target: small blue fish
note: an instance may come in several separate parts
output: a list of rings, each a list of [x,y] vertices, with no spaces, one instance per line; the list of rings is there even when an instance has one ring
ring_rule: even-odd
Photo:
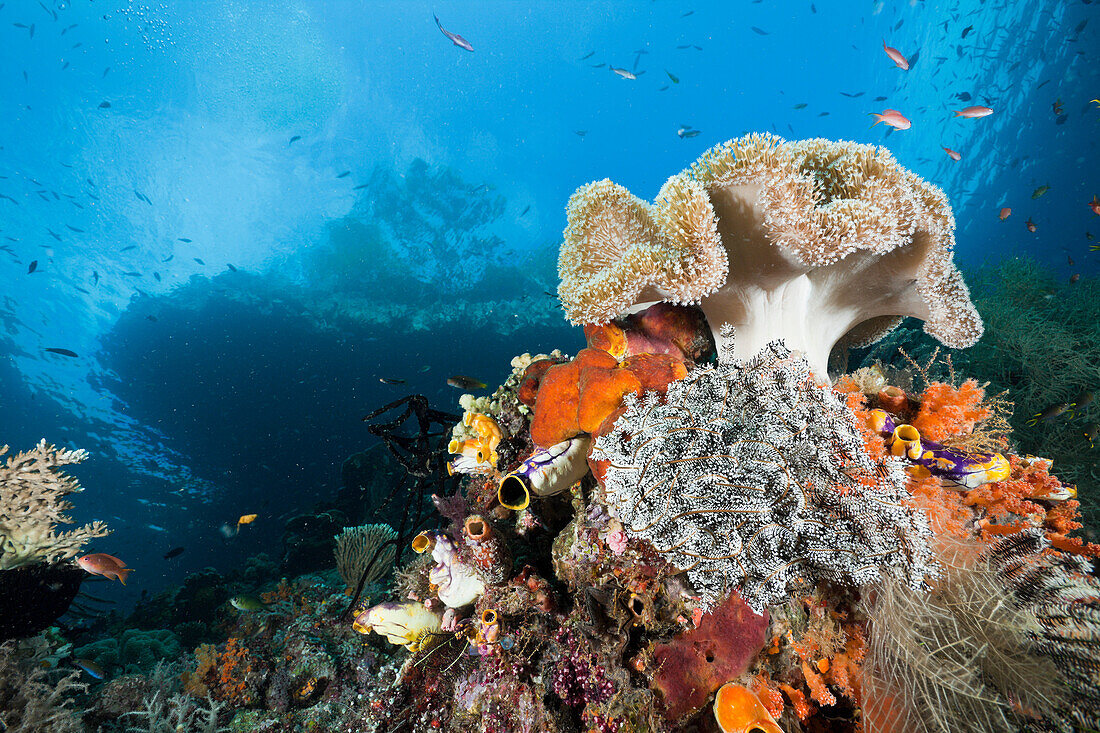
[[[105,675],[103,668],[91,660],[82,658],[74,658],[73,664],[98,681],[104,679]]]

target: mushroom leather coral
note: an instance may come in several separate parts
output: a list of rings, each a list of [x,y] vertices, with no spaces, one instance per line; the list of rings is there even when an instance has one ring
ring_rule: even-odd
[[[624,395],[631,393],[639,394],[643,391],[661,391],[669,382],[687,375],[686,367],[677,357],[663,354],[640,354],[628,357],[621,362],[607,352],[596,348],[585,348],[571,362],[547,367],[540,380],[530,430],[531,438],[536,445],[546,448],[582,433],[596,434],[607,417],[619,410]]]
[[[656,644],[653,649],[656,671],[652,683],[664,701],[666,718],[671,721],[679,720],[704,706],[714,691],[744,673],[765,644],[769,622],[767,613],[758,616],[737,594],[733,593],[712,611],[702,616],[697,628],[683,633],[668,642]]]
[[[829,350],[843,338],[852,345],[865,345],[882,337],[907,315],[925,320],[925,331],[954,348],[972,345],[982,334],[981,320],[952,261],[954,218],[943,192],[901,167],[885,148],[819,139],[791,142],[768,134],[752,134],[712,148],[687,170],[667,180],[652,206],[607,180],[582,186],[571,198],[559,263],[559,296],[571,321],[581,324],[604,324],[633,306],[650,302],[699,303],[719,347],[724,343],[718,329],[726,322],[735,326],[734,357],[745,359],[776,338],[805,353],[818,379],[825,379]]]

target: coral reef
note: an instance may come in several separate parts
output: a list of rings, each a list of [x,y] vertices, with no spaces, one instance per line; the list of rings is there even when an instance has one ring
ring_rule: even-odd
[[[89,540],[109,534],[106,525],[98,521],[70,530],[58,532],[57,525],[73,522],[65,513],[72,505],[64,497],[83,490],[78,482],[58,469],[64,466],[78,463],[86,459],[87,453],[82,450],[59,449],[42,439],[33,450],[10,455],[0,466],[0,572],[38,562],[50,562],[75,557]],[[8,445],[0,446],[0,458],[8,452]]]
[[[389,491],[374,485],[365,451],[347,469],[354,476],[342,501],[290,519],[281,580],[263,558],[224,578],[210,570],[189,577],[181,589],[143,602],[129,622],[150,632],[112,626],[113,640],[80,637],[77,661],[55,635],[37,637],[34,655],[46,665],[101,663],[109,679],[94,685],[85,721],[103,730],[263,731],[620,733],[961,731],[1098,729],[1100,717],[1100,587],[1089,562],[1100,550],[1082,535],[1076,486],[1057,477],[1052,460],[1020,453],[1006,422],[1011,400],[950,360],[867,364],[824,385],[825,358],[832,345],[882,336],[903,313],[924,317],[928,332],[954,346],[971,343],[982,330],[950,257],[954,221],[941,193],[871,146],[751,136],[719,146],[666,184],[652,206],[605,180],[574,195],[561,257],[562,297],[571,318],[585,324],[586,347],[571,360],[559,353],[515,357],[505,382],[487,396],[462,395],[460,416],[434,409],[421,394],[397,399],[364,418],[391,454]],[[371,516],[355,503],[371,485],[375,497],[393,516]],[[377,525],[345,528],[333,562],[331,538],[351,517]],[[1089,412],[1083,395],[1053,413]],[[373,572],[397,560],[393,577]]]
[[[83,730],[79,716],[73,707],[71,697],[73,693],[85,689],[79,681],[79,672],[57,672],[43,655],[41,649],[32,642],[7,642],[0,645],[0,727],[7,733],[78,733]]]
[[[77,648],[72,652],[75,657],[89,659],[110,673],[138,673],[150,670],[159,661],[177,659],[182,650],[179,636],[167,629],[146,631],[135,629],[126,629],[117,637],[106,638]]]
[[[1056,271],[1024,257],[1002,260],[965,272],[972,296],[985,324],[985,336],[971,348],[947,353],[956,371],[986,385],[988,394],[1001,394],[1013,406],[1009,415],[1012,445],[1020,455],[1036,455],[1051,459],[1063,481],[1079,486],[1084,512],[1093,527],[1100,518],[1100,483],[1100,441],[1096,440],[1097,402],[1070,409],[1048,419],[1034,420],[1049,408],[1074,403],[1094,392],[1100,382],[1096,367],[1100,362],[1100,278],[1085,274],[1077,283],[1068,283]],[[921,365],[929,361],[937,344],[921,332],[917,323],[909,320],[887,339],[853,354],[852,367],[870,367],[877,363],[898,372],[913,372],[912,363],[898,352],[901,346]],[[933,379],[945,380],[946,359],[932,363]]]

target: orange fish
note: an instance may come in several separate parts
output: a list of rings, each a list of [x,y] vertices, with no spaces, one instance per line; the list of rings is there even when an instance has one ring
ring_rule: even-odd
[[[1005,207],[1000,209],[999,216],[1000,220],[1003,221],[1009,217],[1012,213],[1012,209],[1008,207]]]
[[[113,556],[103,553],[93,553],[77,559],[77,564],[91,574],[101,575],[109,579],[116,579],[125,586],[128,574],[134,570],[127,567],[124,562]]]
[[[993,110],[990,108],[982,106],[969,106],[960,111],[955,111],[955,116],[961,116],[965,118],[981,118],[992,114]]]
[[[258,514],[252,513],[254,514],[250,514],[242,515],[239,519],[237,525],[238,532],[240,527],[243,524],[250,524],[257,518]]]
[[[895,62],[896,66],[904,70],[910,69],[908,60],[895,48],[886,46],[884,38],[883,40],[883,48],[887,55]]]
[[[722,733],[757,733],[782,733],[782,729],[777,724],[756,695],[745,687],[728,682],[716,694],[713,707],[715,718]]]
[[[899,130],[908,130],[911,126],[911,122],[898,111],[891,109],[886,109],[881,114],[877,113],[868,113],[877,118],[877,122],[873,123],[872,127],[880,123],[885,123]]]
[[[1100,199],[1095,194],[1093,198],[1088,204],[1089,207],[1095,215],[1100,215]]]
[[[947,153],[949,157],[956,161],[961,160],[961,154],[947,147],[941,148]]]
[[[1037,225],[1032,221],[1030,217],[1025,223],[1025,225],[1028,231],[1033,233],[1037,231]]]

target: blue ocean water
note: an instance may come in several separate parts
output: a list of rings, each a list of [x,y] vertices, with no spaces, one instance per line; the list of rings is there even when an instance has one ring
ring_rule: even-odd
[[[0,4],[0,357],[0,443],[28,449],[42,437],[93,454],[75,473],[87,488],[73,509],[76,520],[105,519],[115,532],[94,548],[126,558],[140,581],[112,591],[120,601],[158,590],[207,564],[227,571],[261,550],[278,557],[284,519],[337,491],[343,459],[373,444],[361,415],[411,391],[448,410],[458,407],[446,377],[461,373],[497,385],[515,353],[579,349],[583,335],[565,322],[555,296],[555,263],[569,195],[581,184],[608,177],[646,198],[710,146],[751,131],[883,144],[906,166],[946,191],[958,220],[956,260],[965,267],[1027,254],[1070,275],[1096,276],[1098,255],[1089,251],[1100,222],[1086,204],[1097,194],[1099,6],[1091,2],[758,0],[754,2],[410,2],[11,0]],[[872,124],[869,114],[897,108],[913,122],[907,131]],[[231,539],[218,530],[248,512],[259,518]],[[967,120],[952,113],[972,104],[992,107],[992,116]],[[465,51],[441,33],[432,15],[474,47]],[[910,58],[905,72],[883,52],[884,42]]]

